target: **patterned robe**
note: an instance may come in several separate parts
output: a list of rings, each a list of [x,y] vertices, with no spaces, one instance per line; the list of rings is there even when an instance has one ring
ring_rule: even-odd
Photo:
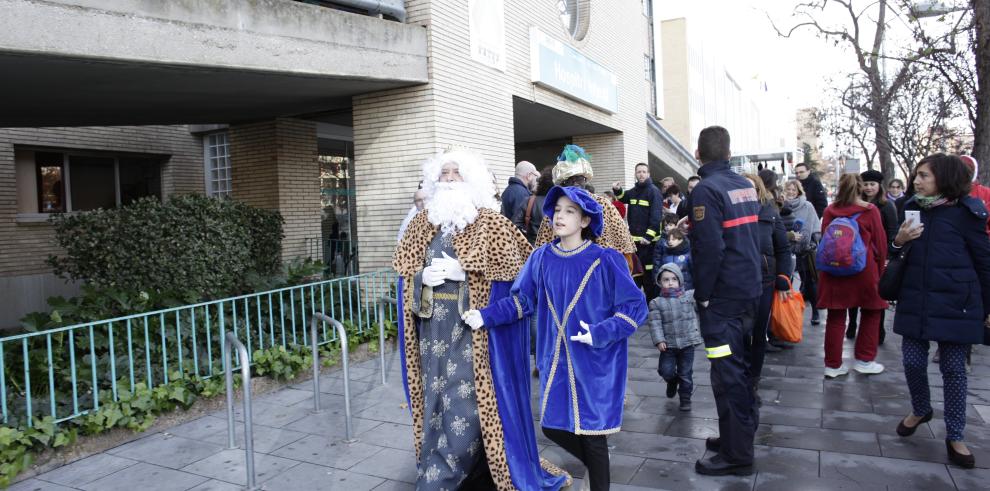
[[[462,482],[475,467],[482,456],[480,423],[474,387],[473,351],[469,327],[460,319],[467,306],[467,282],[446,281],[435,287],[423,287],[421,271],[414,276],[413,311],[419,319],[420,362],[423,370],[421,379],[424,390],[423,420],[430,422],[425,428],[419,457],[417,489],[421,491],[458,489]],[[444,253],[456,259],[451,235],[437,233],[429,246],[424,263],[424,268]]]

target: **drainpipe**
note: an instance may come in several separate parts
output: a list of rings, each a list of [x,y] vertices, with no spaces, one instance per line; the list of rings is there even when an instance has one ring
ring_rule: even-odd
[[[395,18],[400,22],[405,22],[406,13],[404,0],[331,0],[334,3],[353,8],[367,11],[369,14],[382,15],[388,15]]]

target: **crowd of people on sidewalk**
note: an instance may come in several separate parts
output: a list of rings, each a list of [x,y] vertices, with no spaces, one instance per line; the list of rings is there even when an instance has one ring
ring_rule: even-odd
[[[921,159],[906,180],[889,180],[874,170],[842,176],[832,201],[810,165],[794,165],[795,178],[783,182],[772,169],[739,176],[730,166],[730,134],[715,125],[700,131],[697,145],[698,175],[688,178],[684,192],[672,177],[654,183],[647,163],[634,166],[635,185],[627,190],[620,180],[601,195],[594,193],[592,158],[580,146],[566,145],[553,166],[520,161],[500,197],[484,160],[472,150],[445,151],[425,162],[417,202],[404,221],[392,264],[399,275],[399,329],[404,385],[412,417],[418,473],[417,489],[555,490],[571,485],[571,475],[539,455],[535,428],[585,465],[584,487],[596,491],[609,489],[610,464],[607,437],[621,430],[626,382],[628,338],[640,328],[647,329],[658,352],[658,374],[670,399],[678,395],[680,411],[692,411],[694,356],[699,350],[708,358],[720,434],[705,441],[709,453],[694,466],[703,475],[748,475],[754,471],[754,439],[760,417],[759,386],[765,353],[792,347],[777,331],[779,303],[808,301],[811,326],[821,325],[820,310],[826,310],[823,375],[831,380],[849,373],[843,358],[844,338],[856,340],[851,369],[870,376],[886,369],[876,361],[878,345],[885,342],[885,311],[894,304],[893,332],[901,336],[902,362],[912,408],[895,429],[904,438],[933,416],[927,369],[931,341],[936,343],[945,394],[946,452],[952,464],[971,469],[976,461],[964,442],[968,360],[973,345],[990,343],[990,191],[976,183],[977,163],[971,157],[937,154]],[[531,372],[538,377],[539,412],[534,419],[530,402]],[[791,286],[799,278],[800,293]]]

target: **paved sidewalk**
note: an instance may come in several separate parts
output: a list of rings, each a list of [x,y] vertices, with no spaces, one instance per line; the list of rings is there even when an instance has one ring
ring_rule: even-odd
[[[899,359],[899,336],[890,334],[877,359],[887,367],[886,373],[865,377],[854,372],[835,380],[823,380],[823,325],[805,327],[805,341],[796,348],[768,355],[761,392],[764,403],[757,440],[757,472],[751,477],[709,478],[695,474],[692,463],[705,454],[703,438],[717,434],[717,426],[706,358],[696,355],[694,409],[690,414],[678,411],[677,400],[663,397],[665,387],[656,372],[657,355],[644,328],[633,337],[630,348],[628,394],[623,432],[611,437],[613,490],[665,489],[732,490],[895,490],[988,489],[990,469],[990,347],[977,347],[969,380],[967,440],[980,468],[966,471],[946,464],[941,402],[935,402],[935,418],[909,439],[896,436],[896,423],[911,409]],[[340,372],[321,378],[323,413],[312,415],[311,384],[303,383],[254,400],[256,466],[259,483],[267,490],[412,490],[415,477],[412,433],[398,375],[397,356],[392,355],[387,387],[381,385],[376,359],[352,367],[352,411],[357,443],[343,444],[343,402]],[[226,449],[226,421],[221,411],[81,460],[10,487],[12,491],[40,490],[61,491],[170,490],[223,491],[240,489],[245,485],[244,451]],[[542,453],[579,477],[584,473],[578,463],[539,434]],[[937,364],[930,365],[933,400],[942,401]],[[852,360],[852,342],[846,340],[846,361]]]

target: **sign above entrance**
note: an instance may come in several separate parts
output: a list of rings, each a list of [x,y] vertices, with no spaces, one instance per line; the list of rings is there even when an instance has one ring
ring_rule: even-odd
[[[588,58],[575,49],[547,35],[534,26],[530,28],[531,45],[531,76],[533,82],[549,89],[611,113],[618,112],[618,88],[616,76],[604,67]]]

